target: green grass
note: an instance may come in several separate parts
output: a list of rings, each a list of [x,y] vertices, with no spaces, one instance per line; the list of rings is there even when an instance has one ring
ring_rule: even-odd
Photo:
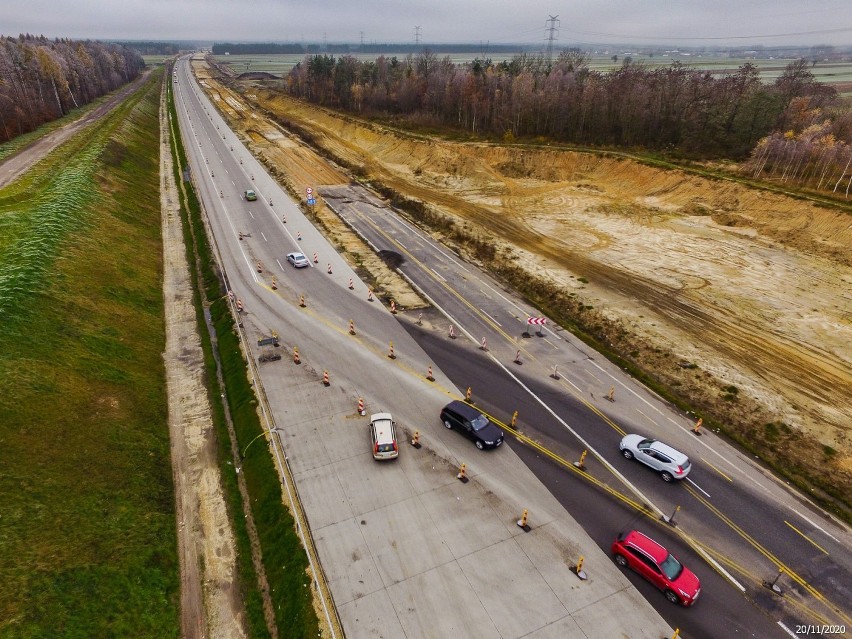
[[[174,512],[163,364],[164,332],[162,313],[158,137],[158,76],[96,125],[56,150],[23,179],[0,192],[0,413],[0,584],[0,637],[169,637],[178,635],[178,580]]]

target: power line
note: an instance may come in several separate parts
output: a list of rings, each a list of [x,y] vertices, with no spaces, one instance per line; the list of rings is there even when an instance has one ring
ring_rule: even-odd
[[[547,43],[546,56],[548,62],[552,62],[552,57],[555,34],[557,32],[559,24],[558,15],[556,16],[550,15],[546,23],[547,36],[548,45]]]

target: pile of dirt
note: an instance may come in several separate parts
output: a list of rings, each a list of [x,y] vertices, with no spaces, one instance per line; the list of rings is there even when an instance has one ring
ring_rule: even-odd
[[[556,290],[572,294],[586,327],[626,357],[761,450],[777,455],[787,450],[798,465],[815,469],[847,495],[852,493],[852,311],[852,227],[850,214],[726,180],[709,179],[679,170],[664,170],[614,155],[581,153],[553,148],[457,143],[407,134],[300,103],[275,90],[252,85],[244,96],[279,121],[295,123],[324,154],[389,190],[421,202],[500,247],[497,254],[527,268],[530,276],[545,280]],[[277,145],[284,156],[296,155],[289,140]]]

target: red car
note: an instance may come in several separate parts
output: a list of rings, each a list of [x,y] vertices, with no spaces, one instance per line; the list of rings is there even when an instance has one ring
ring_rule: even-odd
[[[662,546],[642,533],[634,530],[626,533],[620,533],[611,548],[616,563],[623,567],[628,566],[660,589],[672,603],[690,606],[694,604],[700,593],[700,582],[697,576],[687,568],[673,555]]]

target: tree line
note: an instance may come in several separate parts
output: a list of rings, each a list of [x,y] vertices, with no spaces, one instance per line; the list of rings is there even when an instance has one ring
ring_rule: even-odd
[[[510,140],[525,138],[593,146],[640,148],[688,158],[727,158],[741,160],[762,152],[752,159],[748,169],[764,175],[784,162],[802,137],[799,155],[817,154],[811,160],[800,159],[796,171],[786,171],[809,185],[825,188],[823,172],[839,177],[852,140],[848,109],[841,108],[835,88],[817,82],[804,59],[789,64],[774,83],[761,82],[757,67],[747,62],[731,73],[719,76],[675,62],[667,67],[652,68],[625,58],[619,68],[605,73],[591,69],[583,52],[566,49],[552,62],[542,56],[522,54],[501,63],[482,58],[458,65],[429,51],[401,58],[380,56],[374,60],[359,60],[352,56],[308,55],[285,77],[285,90],[293,96],[326,106],[374,117],[390,118],[420,126],[450,128],[468,134]],[[812,130],[814,118],[820,119],[820,131],[832,131],[832,153]],[[776,130],[781,131],[786,155],[776,153]]]
[[[35,129],[42,124],[56,119],[129,82],[138,76],[145,64],[139,53],[125,46],[91,41],[77,41],[66,39],[51,39],[27,34],[16,38],[0,36],[0,143]]]

